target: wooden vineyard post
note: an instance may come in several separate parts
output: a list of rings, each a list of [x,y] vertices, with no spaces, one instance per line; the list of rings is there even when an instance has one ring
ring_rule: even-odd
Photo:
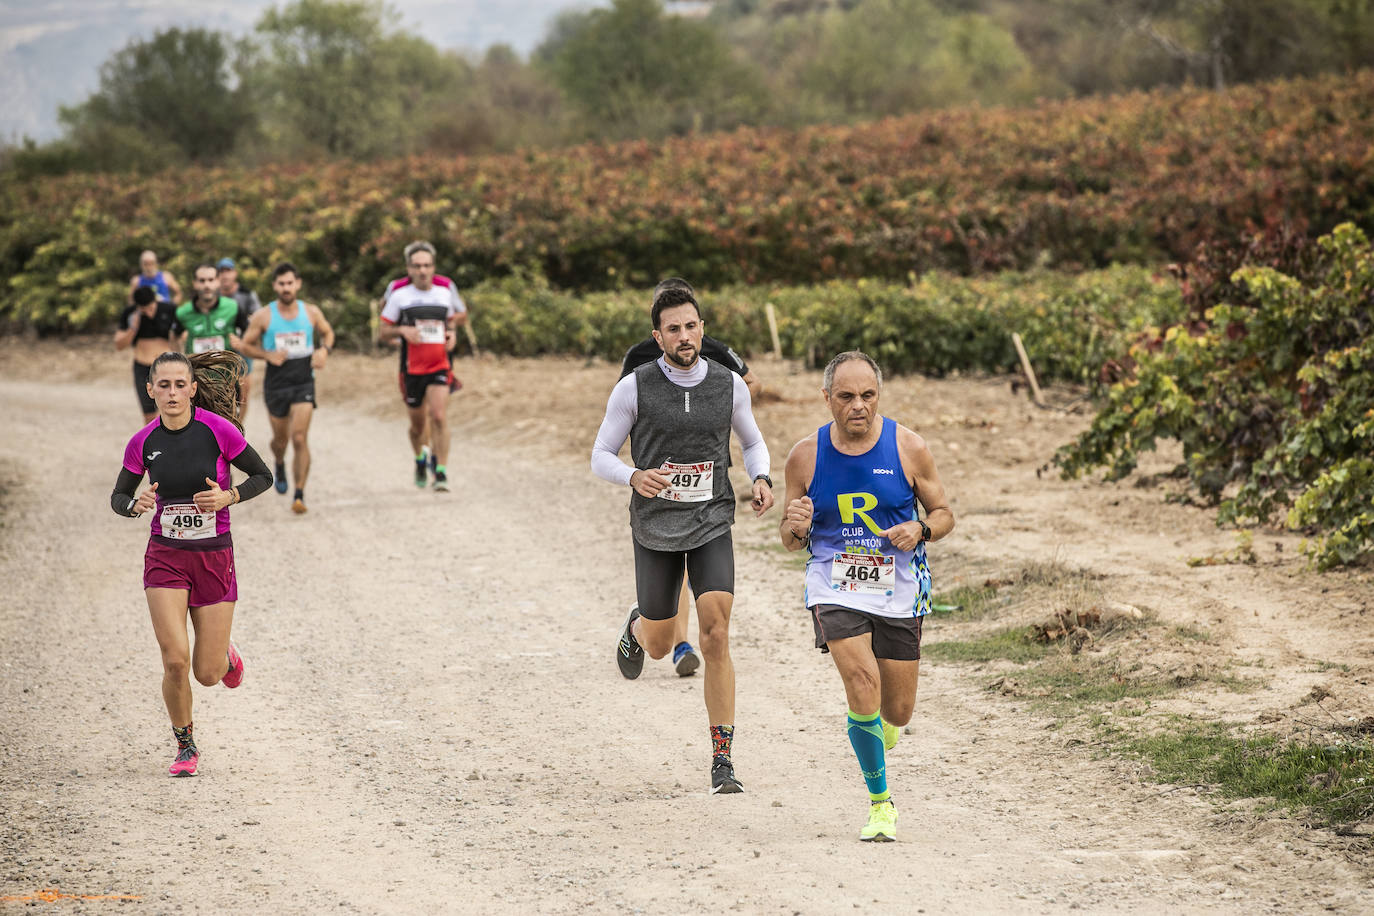
[[[1028,380],[1033,402],[1040,407],[1046,407],[1032,366],[1018,332],[1012,332],[1012,339],[1018,354],[1022,368]]]
[[[766,316],[768,321],[772,345],[775,357],[781,360],[782,354],[776,316],[775,308],[771,302],[767,302],[765,305]]]

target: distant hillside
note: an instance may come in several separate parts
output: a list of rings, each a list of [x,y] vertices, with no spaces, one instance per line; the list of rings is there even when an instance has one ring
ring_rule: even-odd
[[[57,107],[79,103],[98,87],[98,68],[108,57],[134,39],[148,39],[158,29],[194,27],[225,31],[235,35],[248,34],[262,11],[273,4],[272,0],[244,0],[231,4],[208,0],[187,0],[173,5],[149,0],[83,0],[79,3],[39,4],[0,4],[0,127],[0,142],[14,142],[26,135],[43,142],[59,134]],[[498,43],[505,43],[527,53],[541,38],[549,18],[564,8],[602,5],[607,0],[502,0],[498,4],[479,0],[389,0],[405,22],[423,28],[423,35],[440,47],[477,51]]]

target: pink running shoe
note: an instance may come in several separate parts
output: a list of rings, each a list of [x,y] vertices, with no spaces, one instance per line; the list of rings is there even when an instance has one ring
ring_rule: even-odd
[[[231,640],[228,648],[227,655],[230,667],[222,678],[221,683],[228,688],[237,688],[242,682],[244,674],[245,661]]]
[[[199,756],[198,751],[194,745],[184,745],[179,748],[177,756],[169,768],[169,775],[176,777],[187,777],[196,775]]]

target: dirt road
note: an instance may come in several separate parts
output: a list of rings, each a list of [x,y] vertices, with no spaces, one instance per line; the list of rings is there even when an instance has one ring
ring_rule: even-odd
[[[624,493],[592,476],[586,456],[616,369],[567,360],[468,363],[452,415],[457,425],[452,494],[413,489],[392,359],[339,355],[321,375],[308,516],[298,517],[271,491],[233,512],[241,597],[233,631],[249,662],[242,690],[195,688],[201,776],[169,780],[170,736],[158,689],[160,667],[139,582],[147,525],[113,516],[106,505],[125,441],[139,425],[126,362],[98,343],[0,344],[0,810],[0,897],[58,911],[456,912],[931,913],[1371,912],[1371,876],[1331,834],[1145,781],[1130,761],[1097,753],[1026,702],[987,691],[987,667],[925,664],[916,716],[888,766],[901,817],[898,844],[858,843],[867,798],[843,730],[844,696],[830,662],[810,648],[797,562],[774,546],[777,515],[737,521],[738,587],[732,631],[740,700],[735,756],[746,794],[708,795],[709,746],[699,678],[678,679],[662,661],[627,683],[613,664],[614,638],[633,590]],[[1372,708],[1369,573],[1320,577],[1302,570],[1293,537],[1265,535],[1259,565],[1188,568],[1185,558],[1224,551],[1235,542],[1203,510],[1163,503],[1158,490],[1038,478],[1034,470],[1086,420],[1033,410],[997,380],[897,380],[885,391],[885,410],[930,438],[960,524],[931,554],[937,590],[1037,562],[1067,563],[1105,577],[1110,593],[1178,624],[1209,627],[1226,657],[1259,662],[1266,685],[1256,693],[1195,695],[1167,702],[1232,721],[1291,711],[1322,686],[1328,711]],[[779,398],[759,405],[777,479],[789,444],[825,419],[814,374],[766,361],[756,367]],[[267,455],[266,415],[255,392],[248,438]],[[125,904],[51,897],[129,895]],[[949,624],[931,622],[926,642],[947,638]]]

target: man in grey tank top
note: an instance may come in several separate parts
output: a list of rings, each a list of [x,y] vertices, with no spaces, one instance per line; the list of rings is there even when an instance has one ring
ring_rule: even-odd
[[[635,560],[637,603],[629,609],[616,650],[621,675],[634,680],[642,670],[645,652],[657,660],[673,649],[678,592],[686,572],[696,599],[701,646],[705,661],[705,698],[712,741],[711,794],[741,792],[743,788],[734,771],[731,754],[734,729],[734,668],[730,657],[728,628],[734,590],[734,559],[731,535],[736,500],[728,476],[731,432],[738,434],[752,485],[753,509],[758,517],[773,505],[767,448],[753,418],[748,388],[735,373],[700,356],[704,325],[693,293],[673,288],[656,297],[651,312],[654,337],[664,351],[660,358],[623,377],[613,390],[592,452],[592,469],[603,479],[633,488],[629,510]],[[626,465],[617,455],[628,436],[634,466]]]

